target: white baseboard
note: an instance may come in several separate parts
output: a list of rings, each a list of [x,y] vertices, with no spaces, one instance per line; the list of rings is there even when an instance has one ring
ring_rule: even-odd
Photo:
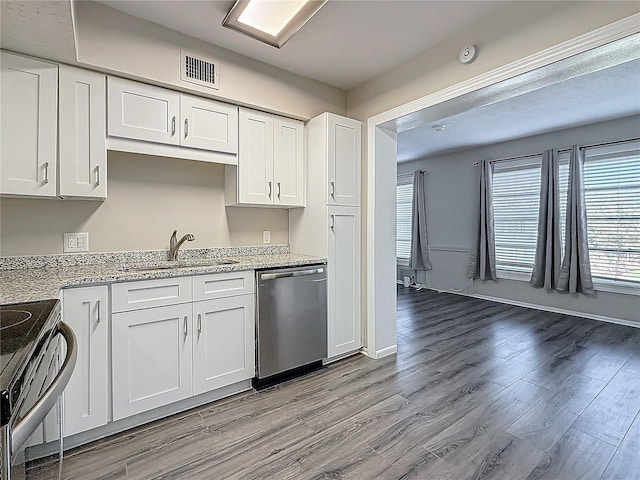
[[[640,322],[636,322],[629,320],[621,319],[600,315],[587,313],[554,307],[543,306],[535,304],[485,295],[477,294],[467,295],[462,293],[462,295],[485,300],[511,305],[524,307],[544,311],[580,317],[637,328],[640,328]],[[444,292],[459,294],[458,292]]]
[[[397,353],[397,345],[392,345],[392,346],[384,348],[380,350],[375,351],[375,355],[371,358],[377,359],[380,359],[384,357],[392,355],[396,353]]]

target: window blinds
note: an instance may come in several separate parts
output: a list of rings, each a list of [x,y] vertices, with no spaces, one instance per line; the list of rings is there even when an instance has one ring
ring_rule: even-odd
[[[585,152],[584,182],[590,262],[594,281],[598,278],[616,282],[640,282],[640,141],[633,141],[601,147],[587,148]]]
[[[398,175],[397,180],[396,200],[397,204],[396,227],[396,250],[397,264],[406,266],[409,265],[412,230],[412,213],[413,191],[413,183],[414,173]]]
[[[585,149],[584,185],[590,260],[594,283],[640,283],[640,141],[630,141]],[[496,265],[499,277],[506,272],[531,273],[535,254],[540,185],[541,154],[523,159],[501,161],[494,164],[493,186],[496,248]],[[559,180],[561,245],[564,256],[564,235],[565,231],[569,152],[564,151],[559,154]]]
[[[541,166],[541,154],[522,159],[505,161],[494,164],[493,183],[493,196],[496,266],[499,276],[501,271],[506,271],[527,273],[531,272],[535,256],[539,202]]]

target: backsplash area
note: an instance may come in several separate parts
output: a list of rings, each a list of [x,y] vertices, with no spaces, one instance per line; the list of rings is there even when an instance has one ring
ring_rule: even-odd
[[[287,244],[289,226],[287,209],[224,207],[224,166],[210,163],[109,151],[108,156],[108,197],[106,201],[5,198],[0,199],[0,256],[59,254],[63,252],[63,232],[88,232],[90,252],[108,252],[167,249],[172,231],[177,229],[179,234],[192,233],[197,238],[188,248],[204,248],[262,244],[262,230],[271,230],[271,244]]]

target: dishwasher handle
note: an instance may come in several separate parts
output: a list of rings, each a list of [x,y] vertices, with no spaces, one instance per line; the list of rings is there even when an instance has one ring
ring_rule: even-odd
[[[296,277],[306,276],[311,275],[324,273],[325,269],[324,267],[319,267],[321,268],[316,268],[304,270],[300,270],[284,272],[266,273],[260,273],[260,280],[271,280],[283,278]]]

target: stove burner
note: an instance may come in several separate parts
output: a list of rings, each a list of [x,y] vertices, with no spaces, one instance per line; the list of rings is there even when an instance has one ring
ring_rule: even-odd
[[[4,310],[0,310],[0,330],[4,330],[8,328],[14,327],[28,320],[32,317],[32,313],[28,311],[22,310],[6,310],[2,309]]]

